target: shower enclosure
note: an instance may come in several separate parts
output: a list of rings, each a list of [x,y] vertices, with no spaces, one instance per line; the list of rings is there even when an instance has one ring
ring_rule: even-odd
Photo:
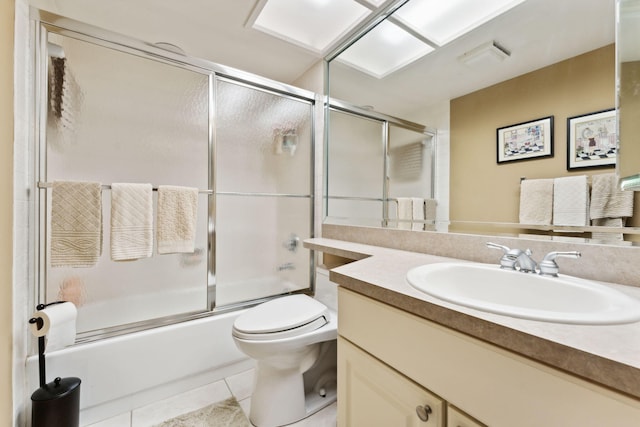
[[[363,109],[338,100],[331,99],[327,117],[328,138],[325,154],[325,214],[327,222],[424,230],[434,229],[435,217],[418,221],[406,221],[398,218],[398,199],[405,198],[433,199],[435,190],[436,129],[399,119],[370,110]]]
[[[35,259],[37,280],[32,303],[70,300],[78,306],[78,340],[83,341],[198,318],[251,305],[273,296],[295,292],[309,292],[313,287],[313,255],[300,244],[313,233],[313,124],[314,94],[205,61],[183,56],[34,9],[36,42],[36,103],[35,180],[36,202]],[[152,257],[131,261],[112,261],[110,254],[110,184],[123,182],[194,187],[199,189],[194,252],[159,254],[154,244]],[[89,181],[102,183],[102,252],[94,266],[83,268],[51,266],[52,185],[53,181]],[[153,210],[157,210],[157,192],[153,192]]]

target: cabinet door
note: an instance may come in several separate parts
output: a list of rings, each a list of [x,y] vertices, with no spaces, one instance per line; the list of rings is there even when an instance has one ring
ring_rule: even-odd
[[[404,376],[339,336],[338,341],[338,427],[444,427],[444,402],[438,397],[432,394]],[[417,411],[418,406],[423,413],[428,412],[428,418],[425,422],[419,417]]]
[[[453,406],[449,405],[447,408],[447,427],[486,427],[485,425],[467,415]]]

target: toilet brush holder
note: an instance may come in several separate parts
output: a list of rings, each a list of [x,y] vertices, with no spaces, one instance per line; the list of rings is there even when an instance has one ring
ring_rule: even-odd
[[[74,377],[62,378],[58,377],[52,382],[46,384],[45,349],[45,337],[41,335],[38,339],[39,371],[39,379],[40,387],[31,395],[32,405],[32,418],[31,427],[79,427],[80,391],[81,379]],[[38,328],[42,327],[43,320],[39,318],[32,318],[28,322],[37,324]],[[41,310],[47,305],[39,304],[36,309]]]

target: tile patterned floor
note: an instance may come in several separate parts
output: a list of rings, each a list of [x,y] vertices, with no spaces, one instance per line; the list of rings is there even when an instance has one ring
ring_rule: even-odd
[[[233,395],[248,416],[249,411],[254,370],[250,370],[226,378],[222,380],[151,404],[86,427],[150,427],[166,420],[201,408],[211,404],[225,400]],[[306,419],[290,425],[289,427],[335,427],[337,407],[335,403]]]

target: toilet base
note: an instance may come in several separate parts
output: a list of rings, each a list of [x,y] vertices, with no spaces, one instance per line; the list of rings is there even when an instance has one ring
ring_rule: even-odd
[[[297,422],[313,414],[335,402],[337,394],[336,389],[336,340],[321,344],[319,359],[312,367],[304,366],[300,369],[274,369],[273,365],[258,361],[255,374],[255,381],[253,393],[251,399],[250,420],[255,427],[279,427]]]
[[[297,422],[314,414],[337,401],[337,393],[336,384],[332,383],[322,390],[324,397],[314,390],[309,391],[305,395],[297,386],[294,397],[293,392],[287,393],[288,397],[281,393],[274,394],[272,389],[268,399],[260,398],[260,393],[252,395],[251,401],[250,420],[253,425],[257,427],[279,427],[288,425]],[[297,398],[304,395],[304,400]],[[302,377],[298,372],[297,374],[300,378]]]

